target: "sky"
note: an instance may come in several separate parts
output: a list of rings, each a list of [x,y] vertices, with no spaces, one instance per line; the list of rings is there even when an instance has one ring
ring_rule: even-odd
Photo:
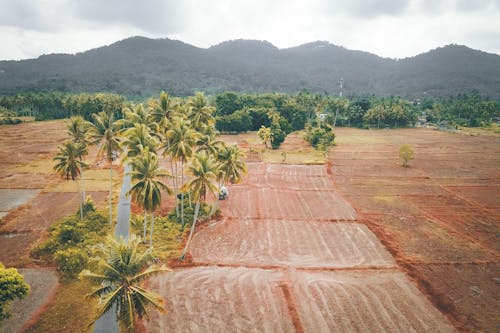
[[[102,46],[133,36],[177,39],[196,46],[205,48],[230,39],[248,39],[267,40],[281,49],[319,40],[324,41],[350,49],[367,51],[383,57],[398,58],[410,57],[449,44],[459,44],[492,53],[500,54],[500,0],[282,0],[54,0],[0,0],[0,60],[14,60],[32,58],[51,53],[75,53]]]

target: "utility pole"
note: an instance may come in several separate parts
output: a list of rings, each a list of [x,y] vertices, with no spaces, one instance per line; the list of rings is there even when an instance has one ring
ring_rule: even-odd
[[[339,82],[340,88],[339,97],[342,98],[343,79],[342,76]],[[339,110],[339,106],[337,105],[336,113],[333,126],[335,129],[337,118],[338,118]]]

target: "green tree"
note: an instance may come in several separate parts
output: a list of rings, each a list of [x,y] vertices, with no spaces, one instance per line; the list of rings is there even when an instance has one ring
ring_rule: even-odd
[[[162,191],[165,191],[169,194],[173,193],[167,185],[160,181],[160,178],[169,176],[159,165],[157,155],[147,149],[142,154],[133,159],[130,164],[132,168],[131,174],[132,186],[126,195],[131,195],[132,200],[140,207],[144,210],[144,241],[146,236],[147,214],[148,212],[152,216],[150,231],[150,247],[152,247],[152,243],[154,230],[154,211],[161,206],[162,200]]]
[[[282,130],[280,125],[276,122],[273,122],[270,127],[271,132],[270,137],[271,145],[272,149],[277,149],[281,146],[282,141],[283,143],[286,137],[286,133]]]
[[[159,273],[170,271],[167,267],[147,266],[151,258],[151,248],[142,253],[139,248],[140,239],[133,237],[128,241],[122,239],[118,241],[109,236],[106,244],[102,244],[100,248],[100,255],[97,259],[97,268],[95,272],[83,270],[80,276],[93,282],[98,287],[88,296],[100,299],[97,315],[92,324],[108,311],[114,308],[121,332],[134,332],[135,328],[136,318],[148,317],[148,309],[153,308],[164,312],[161,297],[143,288],[140,283]]]
[[[66,141],[59,149],[59,151],[53,159],[56,163],[53,168],[60,175],[65,177],[68,181],[70,177],[74,182],[76,180],[77,189],[77,193],[80,194],[78,182],[78,177],[81,176],[83,168],[87,166],[82,160],[82,156],[86,154],[87,149],[84,145],[70,141]],[[80,206],[80,211],[81,219],[83,219],[83,204],[82,200],[79,200]]]
[[[182,260],[183,260],[187,252],[197,222],[201,201],[206,201],[207,192],[215,194],[217,190],[217,187],[214,182],[217,176],[217,167],[214,159],[204,152],[197,152],[193,158],[192,163],[189,167],[189,173],[191,174],[191,178],[188,183],[185,184],[185,188],[189,189],[192,193],[194,202],[196,202],[192,225],[187,242],[180,258]]]
[[[104,157],[109,164],[110,176],[109,205],[109,218],[110,226],[112,223],[112,175],[113,170],[112,165],[113,160],[117,158],[121,148],[120,143],[119,133],[121,129],[115,120],[113,115],[105,112],[100,112],[100,113],[92,115],[93,121],[90,125],[90,139],[92,144],[99,144],[98,157]]]

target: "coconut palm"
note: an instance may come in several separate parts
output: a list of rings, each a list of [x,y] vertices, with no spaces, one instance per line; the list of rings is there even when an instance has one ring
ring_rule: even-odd
[[[197,151],[206,151],[210,155],[217,157],[219,150],[223,148],[226,144],[221,140],[219,138],[219,132],[213,127],[209,127],[211,128],[205,130],[200,134],[199,139],[197,143]]]
[[[81,176],[83,168],[87,166],[82,160],[82,156],[86,154],[87,150],[87,147],[81,144],[72,142],[73,141],[66,141],[59,149],[59,153],[52,159],[57,162],[54,166],[54,170],[59,174],[66,177],[68,181],[70,177],[74,182],[76,179],[77,191],[79,195],[80,193],[77,177]],[[80,204],[80,218],[83,219],[83,211],[82,202],[83,201],[79,200]]]
[[[184,164],[193,154],[193,149],[197,142],[198,137],[197,132],[192,129],[189,122],[181,118],[176,118],[174,121],[173,126],[167,133],[170,145],[167,147],[168,153],[173,161],[181,163],[181,186],[184,182]],[[184,216],[183,212],[184,208],[184,192],[181,191],[181,219],[182,227],[184,227]],[[178,186],[175,179],[175,195],[177,199],[177,194]],[[177,180],[177,171],[175,177]]]
[[[126,148],[125,156],[128,160],[143,153],[147,149],[152,152],[156,152],[156,149],[159,143],[151,134],[150,130],[146,125],[141,123],[137,123],[132,127],[126,130],[123,134],[122,147]]]
[[[188,170],[192,177],[186,185],[185,183],[185,188],[189,189],[193,195],[193,200],[196,202],[192,225],[186,245],[180,258],[182,260],[185,256],[192,238],[198,217],[201,201],[206,201],[207,192],[214,194],[217,190],[217,186],[215,185],[216,175],[216,169],[217,171],[215,160],[205,152],[199,152],[194,155],[192,162]]]
[[[143,104],[137,104],[133,109],[128,107],[123,109],[124,118],[117,121],[117,122],[122,129],[125,130],[132,127],[136,124],[143,124],[149,127],[152,131],[156,131],[157,125],[153,118],[149,108],[144,108]]]
[[[104,157],[109,164],[110,176],[109,205],[109,214],[110,226],[112,223],[112,171],[113,173],[112,164],[113,160],[117,157],[120,150],[120,139],[118,134],[120,130],[119,124],[114,119],[113,115],[101,111],[99,114],[92,114],[93,121],[90,125],[90,139],[92,144],[99,144],[98,156],[99,158]]]
[[[71,117],[67,126],[67,132],[70,136],[72,141],[75,143],[80,144],[86,147],[89,143],[88,134],[88,125],[84,119],[80,116]],[[85,187],[85,181],[83,169],[81,173],[82,187],[82,202],[84,202],[86,198]],[[87,155],[88,151],[87,149],[84,149],[84,153],[79,157],[81,161]]]
[[[197,131],[202,132],[203,128],[208,125],[210,127],[215,123],[215,119],[212,114],[215,112],[215,108],[208,105],[208,101],[202,92],[198,92],[188,100],[188,104],[190,108],[188,115],[191,122],[193,126]]]
[[[178,101],[167,94],[169,93],[161,92],[160,95],[159,100],[155,100],[150,106],[152,111],[151,112],[151,116],[153,120],[158,124],[160,128],[164,129],[168,128],[176,112],[176,109],[178,105]]]
[[[218,150],[217,159],[219,163],[218,170],[218,180],[223,182],[225,184],[229,183],[233,184],[241,182],[242,177],[247,171],[246,163],[244,161],[244,154],[239,148],[236,144],[233,145],[225,146]]]
[[[146,236],[147,213],[150,213],[152,217],[150,231],[150,247],[152,247],[152,241],[154,230],[154,211],[161,205],[162,199],[162,191],[166,191],[170,195],[172,192],[169,187],[158,179],[169,175],[162,169],[159,166],[157,155],[147,149],[144,152],[144,153],[131,160],[130,164],[132,168],[131,174],[132,186],[126,195],[131,195],[132,200],[140,207],[144,210],[144,240]]]
[[[141,287],[141,282],[162,272],[171,271],[167,268],[162,266],[148,266],[148,262],[151,258],[151,248],[142,253],[139,249],[140,238],[132,237],[129,241],[119,240],[109,237],[106,244],[100,246],[100,255],[97,259],[98,267],[95,273],[85,269],[80,276],[93,282],[97,287],[88,297],[98,298],[100,302],[96,318],[90,325],[111,309],[116,309],[116,315],[121,332],[134,332],[136,317],[148,317],[148,311],[151,307],[164,312],[161,297]]]

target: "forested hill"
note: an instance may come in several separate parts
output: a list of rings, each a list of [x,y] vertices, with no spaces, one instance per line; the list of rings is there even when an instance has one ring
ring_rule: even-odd
[[[398,95],[405,98],[432,97],[446,97],[472,91],[476,91],[500,101],[500,56],[456,45],[445,46],[414,57],[400,60],[382,58],[370,53],[350,50],[324,42],[314,42],[286,49],[279,49],[267,42],[250,40],[227,41],[207,49],[199,48],[175,40],[132,37],[113,44],[73,55],[59,54],[44,55],[36,59],[17,61],[0,61],[0,94],[11,94],[30,91],[103,92],[112,92],[134,97],[149,96],[164,90],[176,95],[188,95],[198,90],[214,93],[228,90],[250,92],[296,92],[301,91],[339,93],[339,78],[343,78],[345,95],[354,94]]]

